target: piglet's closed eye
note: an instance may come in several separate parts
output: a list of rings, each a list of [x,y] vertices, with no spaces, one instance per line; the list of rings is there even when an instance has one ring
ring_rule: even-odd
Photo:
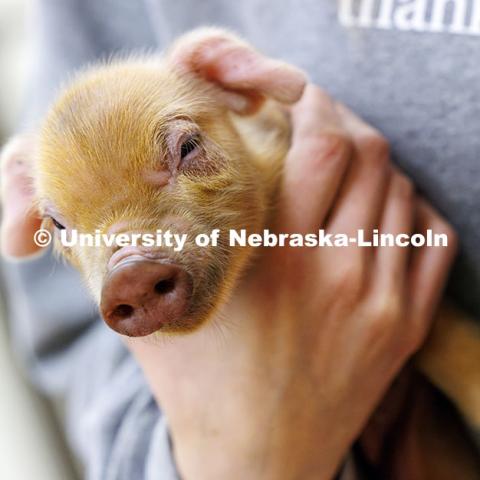
[[[218,29],[201,29],[186,35],[179,40],[170,51],[169,58],[177,70],[194,73],[216,84],[221,88],[220,95],[230,109],[240,114],[248,114],[255,113],[261,106],[265,97],[270,97],[282,103],[293,103],[299,100],[302,95],[306,82],[306,74],[299,69],[280,61],[269,59],[258,52],[241,40],[228,32]]]

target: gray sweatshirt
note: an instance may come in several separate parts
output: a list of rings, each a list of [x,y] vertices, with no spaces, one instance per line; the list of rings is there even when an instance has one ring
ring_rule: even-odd
[[[238,2],[223,0],[102,0],[37,0],[33,21],[33,63],[30,78],[31,88],[25,110],[25,128],[34,128],[60,85],[75,68],[120,51],[162,48],[181,33],[201,25],[220,25],[237,31],[267,54],[282,58],[308,71],[310,78],[382,131],[391,142],[394,160],[415,180],[418,187],[457,228],[461,237],[461,252],[450,286],[451,294],[478,318],[480,314],[480,109],[480,0],[447,1],[443,0],[249,0]],[[10,315],[15,344],[30,368],[34,382],[45,392],[66,402],[66,429],[72,446],[84,465],[87,480],[175,479],[176,475],[168,434],[168,423],[155,403],[140,370],[117,336],[106,328],[73,269],[55,262],[50,255],[25,263],[4,265],[10,294]]]

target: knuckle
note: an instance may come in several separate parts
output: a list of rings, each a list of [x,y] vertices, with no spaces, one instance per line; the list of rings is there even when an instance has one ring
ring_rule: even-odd
[[[402,295],[397,292],[392,291],[382,294],[377,294],[373,300],[367,304],[367,310],[369,338],[374,341],[388,347],[389,351],[398,359],[403,361],[416,353],[423,345],[428,329],[424,324],[414,321],[409,317],[408,308]]]
[[[306,141],[303,146],[304,150],[304,154],[308,155],[309,159],[320,167],[324,166],[327,163],[342,161],[344,159],[348,157],[351,147],[351,142],[347,134],[341,131],[330,130],[332,131],[326,131]]]
[[[311,83],[309,83],[307,89],[308,87],[308,90],[309,94],[317,96],[320,100],[323,100],[329,102],[333,102],[331,97],[327,94],[327,92],[318,85]]]
[[[358,148],[365,152],[367,158],[376,165],[388,164],[390,156],[390,145],[386,138],[377,131],[371,131],[373,132],[362,135],[358,140]]]
[[[400,294],[394,293],[389,293],[375,299],[371,312],[372,312],[370,326],[372,338],[381,339],[388,345],[398,358],[407,359],[419,350],[424,342],[427,330],[425,325],[412,320],[405,302]]]
[[[452,225],[446,221],[442,219],[439,224],[438,228],[439,232],[444,234],[446,235],[448,239],[448,243],[451,248],[456,249],[458,248],[459,239],[458,234]]]
[[[332,278],[332,285],[334,294],[341,294],[345,300],[350,301],[358,299],[360,297],[363,290],[364,280],[364,266],[362,262],[358,261],[354,262],[350,262],[346,265],[338,268]]]
[[[402,309],[402,305],[400,296],[394,293],[388,293],[383,295],[377,295],[373,303],[372,310],[372,316],[379,321],[389,325],[396,322],[400,317]]]
[[[371,341],[385,345],[392,350],[403,350],[404,336],[402,331],[398,331],[401,325],[402,314],[401,301],[395,294],[379,296],[369,305],[366,314],[367,319],[366,323]]]
[[[439,215],[429,220],[431,221],[425,226],[425,230],[431,230],[436,234],[445,235],[447,239],[447,243],[446,247],[448,251],[454,254],[458,249],[460,241],[458,234],[454,227],[445,219]]]
[[[305,88],[304,93],[301,99],[297,104],[293,106],[293,110],[301,114],[309,112],[312,108],[312,104],[320,105],[325,108],[332,109],[334,105],[332,98],[319,86],[311,83],[308,83]]]

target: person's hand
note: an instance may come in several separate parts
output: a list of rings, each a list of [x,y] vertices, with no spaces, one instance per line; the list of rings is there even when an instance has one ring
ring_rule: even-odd
[[[2,255],[8,258],[26,258],[42,250],[34,243],[34,234],[40,227],[42,221],[35,208],[34,199],[34,193],[31,178],[31,163],[33,159],[34,139],[28,135],[18,135],[10,140],[1,151],[1,198],[2,212],[1,235],[1,247]]]
[[[416,197],[412,183],[391,165],[387,143],[380,134],[312,85],[292,112],[293,141],[286,163],[280,205],[275,226],[277,232],[315,233],[320,228],[354,237],[359,229],[395,234],[432,231],[448,235],[449,247],[397,248],[287,248],[265,249],[216,320],[199,332],[156,344],[132,339],[127,342],[141,363],[170,424],[175,454],[183,479],[329,479],[335,474],[348,450],[389,385],[406,360],[420,347],[429,329],[455,250],[455,236],[450,226],[424,201]]]

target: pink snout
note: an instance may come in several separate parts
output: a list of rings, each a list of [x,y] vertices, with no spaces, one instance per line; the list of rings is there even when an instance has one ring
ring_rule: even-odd
[[[117,263],[107,275],[102,291],[100,308],[104,319],[109,326],[120,334],[133,337],[144,336],[154,333],[166,325],[173,325],[179,322],[185,314],[188,308],[192,289],[191,277],[183,268],[175,264],[138,255],[131,255]]]

